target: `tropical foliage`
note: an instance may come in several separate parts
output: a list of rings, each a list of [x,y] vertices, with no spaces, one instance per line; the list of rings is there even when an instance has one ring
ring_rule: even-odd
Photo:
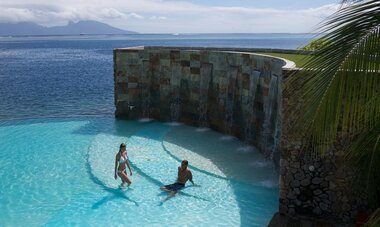
[[[302,50],[313,51],[319,50],[326,46],[328,43],[328,41],[326,40],[321,39],[318,39],[311,41],[309,44],[301,48],[298,49]]]
[[[342,7],[323,24],[319,32],[325,35],[320,39],[329,41],[316,51],[315,56],[303,67],[309,69],[307,73],[293,77],[285,91],[291,92],[294,97],[298,97],[302,101],[300,111],[294,111],[292,116],[297,118],[297,124],[294,128],[294,133],[304,138],[309,150],[318,154],[322,154],[336,142],[343,139],[350,143],[345,152],[348,161],[357,167],[358,174],[369,196],[369,200],[377,211],[373,213],[372,222],[373,226],[380,222],[380,103],[380,0],[354,2],[346,0],[342,3]]]

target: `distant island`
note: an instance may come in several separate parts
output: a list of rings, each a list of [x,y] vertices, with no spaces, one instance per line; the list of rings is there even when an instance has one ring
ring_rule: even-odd
[[[0,23],[0,36],[18,36],[29,35],[33,36],[44,35],[88,35],[111,34],[138,34],[137,32],[122,30],[100,22],[87,20],[89,21],[69,22],[67,25],[63,26],[46,27],[30,22],[8,23]]]

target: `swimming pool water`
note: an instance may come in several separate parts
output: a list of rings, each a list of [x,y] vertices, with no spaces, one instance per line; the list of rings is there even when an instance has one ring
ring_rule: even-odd
[[[66,226],[70,225],[91,226],[233,226],[266,226],[273,214],[278,208],[278,177],[270,161],[266,161],[258,151],[233,138],[208,129],[196,128],[178,124],[160,123],[152,121],[126,121],[103,117],[105,118],[49,119],[10,121],[0,121],[0,226]],[[201,187],[192,187],[190,182],[178,195],[163,203],[160,201],[168,195],[158,189],[161,185],[174,183],[177,173],[177,167],[182,159],[189,159],[189,167],[193,174],[194,180]],[[113,179],[115,155],[121,142],[125,142],[133,173],[131,187],[120,188],[120,180]]]

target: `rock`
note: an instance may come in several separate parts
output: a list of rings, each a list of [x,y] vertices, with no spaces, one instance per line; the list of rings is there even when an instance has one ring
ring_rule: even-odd
[[[284,180],[284,184],[285,183],[290,185],[291,183],[294,179],[288,175],[287,175]]]
[[[340,213],[341,212],[341,208],[340,204],[336,204],[332,205],[332,212],[336,213]]]
[[[326,191],[326,193],[329,197],[330,199],[334,198],[335,200],[335,193],[331,191]]]
[[[312,179],[312,183],[317,185],[321,183],[322,181],[322,179],[317,177]]]
[[[290,215],[294,215],[295,213],[295,209],[294,208],[290,208],[289,207],[288,212]]]
[[[350,212],[350,216],[352,219],[356,218],[356,213],[358,212],[354,211],[352,211]]]
[[[318,195],[322,194],[322,190],[318,189],[314,190],[313,194],[314,192],[314,195]]]
[[[295,174],[295,176],[294,176],[296,180],[301,180],[305,178],[305,176],[303,172],[297,172],[299,173]]]
[[[324,188],[328,188],[328,182],[324,181],[319,185]]]
[[[319,188],[317,185],[310,185],[309,188],[313,190]]]
[[[291,200],[292,200],[296,199],[296,195],[294,193],[290,192],[289,194],[288,192],[287,198]],[[290,204],[289,206],[291,206]]]
[[[308,178],[305,179],[300,182],[300,183],[302,186],[306,186],[310,185],[310,179]]]
[[[289,164],[287,163],[289,162],[284,159],[280,159],[280,166],[283,167],[288,167]]]
[[[318,197],[322,199],[327,199],[328,197],[328,195],[326,194],[320,194]]]
[[[334,171],[335,168],[333,167],[335,166],[330,163],[327,163],[325,166],[325,168],[327,172],[331,172]]]
[[[327,211],[328,207],[328,205],[324,203],[320,203],[319,206],[321,209],[321,210],[326,211]]]
[[[322,200],[325,204],[330,205],[331,203],[332,202],[327,199],[322,199]]]
[[[313,213],[319,215],[323,212],[322,211],[319,207],[317,207],[313,209]]]
[[[293,182],[292,180],[291,187],[296,188],[300,186],[300,181],[296,180],[294,180]]]
[[[288,207],[286,205],[280,204],[279,211],[281,214],[286,214],[288,211]]]
[[[344,203],[342,207],[343,212],[344,211],[348,211],[351,210],[351,206],[349,204],[345,203]]]
[[[299,226],[306,227],[313,227],[314,226],[312,221],[311,220],[307,220],[301,219],[299,225]],[[296,225],[291,225],[294,226]]]
[[[350,221],[350,217],[346,215],[344,215],[343,218],[342,218],[344,222],[349,222]]]

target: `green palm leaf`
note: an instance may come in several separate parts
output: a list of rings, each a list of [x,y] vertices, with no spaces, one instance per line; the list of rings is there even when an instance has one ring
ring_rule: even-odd
[[[362,190],[364,189],[369,198],[369,201],[372,201],[372,206],[376,207],[380,207],[380,168],[378,168],[380,165],[380,120],[379,124],[373,129],[361,134],[350,147],[346,153],[346,157],[348,161],[356,167],[358,179],[355,181],[357,186],[359,186]]]
[[[364,226],[367,227],[376,227],[380,226],[380,208],[378,208],[371,216],[369,220]]]
[[[303,70],[291,77],[288,81],[284,91],[288,96],[297,97],[299,104],[291,113],[289,117],[297,120],[291,132],[295,136],[304,140],[304,144],[308,151],[322,154],[338,140],[347,138],[351,144],[346,151],[346,158],[357,170],[357,184],[361,190],[365,190],[373,207],[378,209],[372,214],[367,226],[380,226],[380,132],[380,1],[376,0],[368,1],[362,1],[342,0],[342,8],[324,23],[320,32],[325,34],[321,39],[328,41],[324,47],[316,52],[311,61],[306,64]]]
[[[290,116],[297,116],[298,121],[294,128],[293,132],[307,139],[307,144],[311,144],[314,151],[322,152],[334,142],[338,136],[345,136],[352,137],[360,133],[373,128],[380,116],[380,98],[375,98],[380,96],[380,78],[379,74],[380,64],[380,2],[375,0],[347,6],[341,9],[322,25],[321,33],[327,33],[321,38],[328,41],[327,45],[316,53],[310,62],[305,65],[306,69],[291,78],[285,91],[293,96],[300,97],[302,114],[295,110]],[[370,101],[374,102],[369,111],[364,111]]]

